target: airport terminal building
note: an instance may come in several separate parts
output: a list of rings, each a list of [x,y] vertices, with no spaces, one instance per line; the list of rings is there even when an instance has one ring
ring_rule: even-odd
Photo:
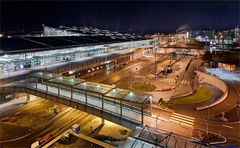
[[[140,36],[108,31],[109,30],[100,30],[95,28],[81,27],[65,27],[61,26],[57,28],[47,27],[49,26],[44,26],[44,32],[42,35],[34,36],[24,35],[26,36],[2,36],[0,39],[0,73],[7,73],[24,69],[32,69],[40,67],[46,67],[54,64],[82,59],[87,57],[91,57],[108,54],[123,54],[127,53],[134,52],[134,49],[141,48],[149,48],[153,46],[154,42],[152,39],[148,39]]]

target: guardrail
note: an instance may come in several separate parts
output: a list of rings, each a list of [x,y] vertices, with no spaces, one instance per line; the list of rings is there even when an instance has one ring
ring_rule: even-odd
[[[225,82],[218,78],[214,76],[210,75],[204,73],[199,71],[195,71],[195,73],[197,73],[198,78],[203,82],[208,83],[215,86],[216,87],[220,89],[223,93],[223,95],[218,99],[210,104],[206,104],[196,107],[196,110],[201,110],[209,108],[221,103],[222,102],[227,98],[228,94],[228,87]]]

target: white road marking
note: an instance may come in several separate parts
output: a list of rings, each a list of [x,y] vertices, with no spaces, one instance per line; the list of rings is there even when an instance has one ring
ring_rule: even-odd
[[[231,128],[232,129],[234,127],[226,125],[223,124],[222,126],[227,128]]]

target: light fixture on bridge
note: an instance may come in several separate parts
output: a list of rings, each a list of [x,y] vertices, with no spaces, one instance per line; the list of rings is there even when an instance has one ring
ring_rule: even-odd
[[[96,86],[98,90],[99,88],[100,90],[100,85],[99,84]]]
[[[131,98],[133,96],[133,92],[130,92],[129,95]]]

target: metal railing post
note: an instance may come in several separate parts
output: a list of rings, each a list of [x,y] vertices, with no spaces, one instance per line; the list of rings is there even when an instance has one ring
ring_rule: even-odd
[[[46,92],[48,92],[48,82],[46,80]]]
[[[35,86],[37,90],[37,87],[38,79],[36,79],[35,85],[37,85]]]
[[[120,100],[120,114],[122,117],[122,100]]]
[[[28,87],[29,79],[28,74],[27,76],[27,86],[25,87]]]
[[[141,122],[142,128],[144,125],[144,120],[143,107],[144,103],[141,108]]]
[[[102,111],[104,108],[104,103],[103,94],[102,97]]]
[[[71,86],[71,99],[73,99],[73,86]]]
[[[60,94],[60,84],[58,84],[58,97]]]
[[[87,92],[85,90],[85,95],[86,103],[87,105]]]

